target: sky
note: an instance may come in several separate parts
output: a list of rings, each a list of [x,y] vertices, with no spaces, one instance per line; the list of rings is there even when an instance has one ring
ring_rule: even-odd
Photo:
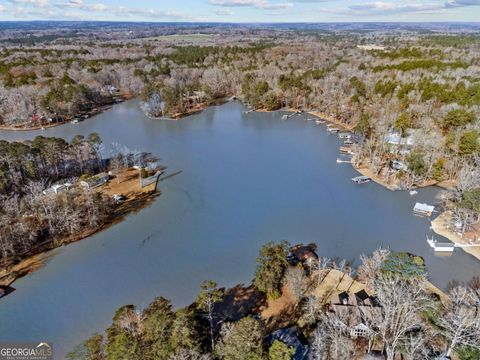
[[[120,21],[144,21],[167,22],[173,21],[188,22],[368,22],[390,21],[397,22],[452,21],[480,21],[480,0],[116,0],[0,0],[0,20],[97,20]]]

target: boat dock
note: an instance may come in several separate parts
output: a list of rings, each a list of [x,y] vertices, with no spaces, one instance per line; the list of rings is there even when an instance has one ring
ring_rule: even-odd
[[[337,128],[333,127],[329,127],[328,129],[327,127],[327,131],[331,133],[338,133],[340,130]]]
[[[362,184],[367,183],[371,181],[371,178],[370,178],[366,176],[359,176],[351,179],[353,181],[358,184]]]
[[[430,247],[436,252],[453,252],[455,248],[455,244],[453,243],[449,243],[447,242],[441,243],[435,240],[433,237],[430,240],[427,236],[427,242]]]
[[[453,252],[455,248],[480,247],[480,244],[458,244],[450,242],[439,242],[432,237],[431,239],[427,237],[427,242],[430,247],[436,252],[451,253]]]
[[[350,147],[342,146],[343,147],[339,147],[341,148],[339,149],[341,153],[346,154],[353,155],[354,153],[352,149]]]
[[[417,202],[414,207],[413,210],[413,212],[415,215],[424,216],[430,217],[434,211],[435,207],[431,205],[426,204]]]

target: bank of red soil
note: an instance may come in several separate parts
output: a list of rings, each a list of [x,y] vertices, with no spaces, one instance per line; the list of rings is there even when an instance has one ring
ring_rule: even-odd
[[[128,169],[122,172],[103,187],[98,187],[96,191],[111,197],[115,194],[121,195],[126,197],[126,201],[116,205],[113,211],[105,222],[94,228],[85,228],[74,235],[68,237],[51,239],[39,245],[34,249],[23,255],[22,260],[13,260],[0,266],[0,285],[9,285],[18,278],[27,275],[43,266],[45,260],[52,255],[52,250],[65,245],[84,239],[121,221],[128,215],[136,212],[151,204],[160,193],[155,190],[155,183],[149,185],[143,188],[140,187],[139,176],[139,171],[134,169]]]

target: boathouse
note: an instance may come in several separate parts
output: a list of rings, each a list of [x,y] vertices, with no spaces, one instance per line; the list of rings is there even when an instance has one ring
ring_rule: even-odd
[[[422,203],[416,203],[413,209],[414,214],[422,216],[431,216],[434,210],[434,206]]]

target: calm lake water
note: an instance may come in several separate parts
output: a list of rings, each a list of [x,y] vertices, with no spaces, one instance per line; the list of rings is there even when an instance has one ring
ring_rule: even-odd
[[[422,189],[413,198],[406,192],[392,192],[372,183],[358,186],[349,179],[358,175],[349,164],[335,164],[341,140],[325,131],[325,126],[304,121],[304,114],[282,122],[280,113],[244,113],[241,103],[230,103],[209,109],[180,121],[153,120],[145,117],[134,100],[116,106],[111,110],[77,125],[66,125],[39,132],[0,132],[0,138],[10,140],[28,139],[40,134],[71,139],[74,135],[98,132],[105,143],[117,142],[136,150],[148,151],[160,156],[171,172],[183,170],[181,174],[159,184],[163,194],[149,207],[97,235],[54,251],[54,255],[42,269],[15,282],[16,291],[0,301],[0,340],[52,341],[59,359],[75,345],[96,331],[101,331],[109,325],[115,310],[122,305],[132,303],[144,308],[155,296],[162,295],[171,299],[176,306],[186,305],[194,299],[202,279],[215,279],[222,287],[251,281],[259,247],[268,241],[286,239],[292,242],[317,243],[319,255],[341,257],[357,261],[360,254],[369,253],[381,245],[397,251],[409,251],[425,258],[431,280],[442,288],[452,279],[467,280],[480,272],[480,261],[459,250],[447,257],[435,257],[426,242],[430,224],[428,219],[412,216],[415,201],[433,203],[437,188]]]

